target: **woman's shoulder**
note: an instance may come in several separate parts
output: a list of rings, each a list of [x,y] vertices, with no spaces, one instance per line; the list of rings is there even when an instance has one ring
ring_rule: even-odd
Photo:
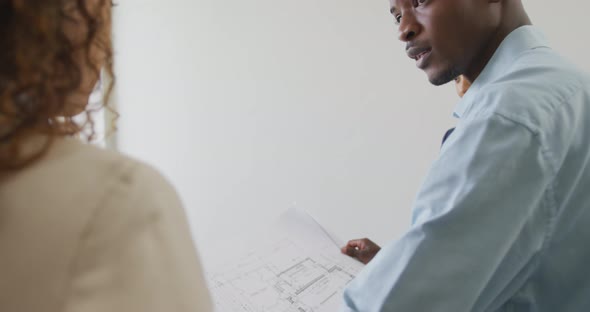
[[[141,161],[115,151],[88,144],[76,139],[66,138],[54,140],[45,155],[29,166],[13,174],[2,182],[2,189],[10,189],[15,196],[20,193],[26,194],[34,189],[43,190],[48,204],[53,202],[57,205],[64,201],[77,198],[79,204],[97,202],[109,197],[113,200],[128,201],[143,194],[143,197],[151,197],[150,191],[171,198],[175,198],[176,194],[170,183],[153,167]]]
[[[61,167],[64,173],[70,176],[75,180],[76,178],[83,179],[92,180],[96,183],[101,181],[106,184],[116,184],[127,185],[142,184],[147,185],[151,184],[166,185],[170,185],[159,171],[152,166],[142,161],[113,150],[103,148],[72,139],[66,139],[57,142],[54,150],[50,152],[46,161],[46,165],[50,166]]]

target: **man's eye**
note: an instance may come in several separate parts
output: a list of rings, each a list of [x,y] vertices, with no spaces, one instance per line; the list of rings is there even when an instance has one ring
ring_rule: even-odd
[[[401,23],[401,18],[403,17],[399,14],[398,14],[394,16],[396,23],[399,24]]]
[[[428,1],[426,0],[416,0],[418,5],[421,5],[425,3],[426,2]]]

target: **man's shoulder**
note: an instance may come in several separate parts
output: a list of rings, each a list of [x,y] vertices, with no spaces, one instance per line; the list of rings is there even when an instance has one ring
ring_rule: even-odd
[[[583,105],[588,104],[572,101],[573,97],[581,93],[590,93],[590,76],[562,58],[550,49],[540,49],[530,51],[516,58],[512,66],[496,79],[481,88],[474,100],[484,102],[483,111],[521,119],[534,121],[539,118],[539,122],[552,114],[569,106]]]
[[[588,91],[590,84],[590,76],[586,73],[582,71],[576,66],[550,48],[541,47],[529,50],[515,58],[510,66],[506,68],[505,72],[492,81],[482,89],[482,92],[492,93],[499,96],[505,96],[514,97],[525,102],[554,101],[562,102],[574,93],[582,91]]]
[[[543,48],[538,51],[531,50],[516,58],[511,66],[495,79],[482,86],[473,94],[469,97],[470,109],[466,122],[470,119],[487,118],[495,116],[512,121],[523,126],[546,140],[552,142],[558,138],[567,137],[571,131],[579,131],[572,126],[578,124],[579,115],[590,110],[590,79],[588,75],[566,61],[550,49]]]

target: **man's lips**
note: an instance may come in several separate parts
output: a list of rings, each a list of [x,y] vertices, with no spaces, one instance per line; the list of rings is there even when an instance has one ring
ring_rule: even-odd
[[[432,50],[431,48],[427,47],[412,47],[406,50],[408,57],[409,57],[417,61],[418,61]]]
[[[417,56],[416,55],[416,59],[415,57],[416,61],[420,61],[423,57],[429,54],[431,50],[428,50],[423,52]]]

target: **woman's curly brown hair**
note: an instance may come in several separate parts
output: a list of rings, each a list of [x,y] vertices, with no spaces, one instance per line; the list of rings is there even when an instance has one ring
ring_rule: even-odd
[[[68,97],[77,92],[82,84],[83,70],[75,58],[76,53],[85,53],[86,62],[98,78],[101,70],[111,78],[106,90],[103,103],[107,103],[114,83],[112,45],[110,35],[103,27],[110,29],[110,13],[107,19],[89,8],[89,0],[0,0],[0,171],[21,168],[42,156],[50,146],[53,138],[86,133],[86,138],[91,140],[94,135],[91,112],[97,108],[82,108],[87,118],[85,123],[76,122],[67,112]],[[41,133],[50,138],[42,149],[32,154],[24,154],[22,150],[24,141],[31,136]],[[64,24],[72,22],[86,30],[83,38],[74,39],[65,32]],[[98,49],[105,58],[101,64],[93,64],[89,53],[92,49]],[[91,0],[101,8],[114,5],[110,0]]]

